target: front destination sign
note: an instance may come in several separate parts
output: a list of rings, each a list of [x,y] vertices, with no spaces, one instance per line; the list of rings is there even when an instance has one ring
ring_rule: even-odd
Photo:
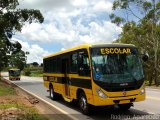
[[[101,54],[131,54],[131,49],[129,48],[101,48],[100,51]]]

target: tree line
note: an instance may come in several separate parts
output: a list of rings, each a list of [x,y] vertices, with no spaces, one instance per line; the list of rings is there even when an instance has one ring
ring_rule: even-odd
[[[148,53],[149,55],[149,61],[146,63],[144,63],[145,73],[146,77],[145,79],[149,81],[149,85],[156,84],[154,85],[158,86],[160,82],[160,1],[158,0],[114,0],[113,5],[113,12],[110,16],[111,21],[117,25],[122,27],[122,32],[119,36],[117,40],[113,42],[123,43],[127,43],[136,45],[141,53]],[[117,14],[118,12],[119,16]]]

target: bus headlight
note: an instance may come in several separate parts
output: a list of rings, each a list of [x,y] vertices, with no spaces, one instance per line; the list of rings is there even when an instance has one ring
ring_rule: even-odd
[[[142,90],[141,88],[140,93],[141,95],[145,93],[145,88],[143,84]]]
[[[140,94],[144,94],[145,92],[144,88],[143,87],[140,91]]]
[[[106,96],[105,94],[101,89],[97,88],[96,87],[96,91],[98,95],[102,98],[108,98],[107,94]]]

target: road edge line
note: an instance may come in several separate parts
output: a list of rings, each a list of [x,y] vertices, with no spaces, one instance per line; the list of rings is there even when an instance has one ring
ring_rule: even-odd
[[[47,101],[41,98],[35,94],[30,92],[30,91],[27,90],[17,85],[11,81],[8,80],[4,78],[6,80],[9,82],[10,82],[14,85],[26,92],[31,95],[37,98],[38,99],[39,99],[43,102],[56,109],[62,113],[66,115],[72,119],[75,120],[80,120],[75,117],[71,115],[67,112],[54,105]]]

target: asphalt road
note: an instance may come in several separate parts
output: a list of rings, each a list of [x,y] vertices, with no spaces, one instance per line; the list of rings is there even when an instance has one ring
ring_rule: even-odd
[[[95,108],[92,115],[88,116],[81,114],[81,113],[78,107],[75,103],[68,103],[61,99],[58,101],[54,101],[49,98],[49,93],[48,93],[46,88],[43,86],[43,82],[42,78],[28,77],[26,77],[22,76],[20,81],[13,81],[15,84],[32,93],[44,100],[50,103],[57,108],[62,111],[62,115],[64,113],[73,116],[73,118],[83,120],[99,120],[118,119],[129,119],[133,120],[138,119],[144,119],[142,120],[149,119],[155,119],[159,120],[160,118],[160,88],[159,90],[157,89],[146,88],[147,96],[146,95],[146,100],[141,102],[135,103],[134,102],[134,107],[132,107],[129,111],[125,112],[120,112],[122,111],[115,110],[108,108],[105,107]],[[7,80],[8,78],[8,77],[7,73],[2,73],[3,77],[4,75]]]

